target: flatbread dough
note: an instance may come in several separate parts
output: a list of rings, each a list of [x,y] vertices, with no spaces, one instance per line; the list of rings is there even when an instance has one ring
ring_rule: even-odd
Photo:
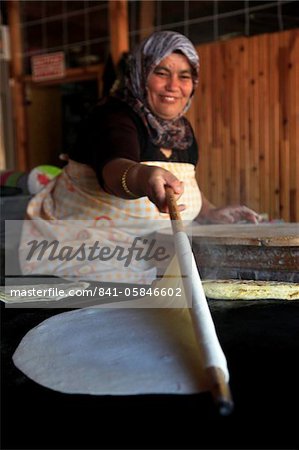
[[[43,386],[66,393],[85,393],[97,395],[121,395],[159,393],[197,393],[207,390],[204,371],[212,359],[221,368],[228,380],[226,361],[216,336],[212,331],[204,336],[205,348],[201,346],[196,337],[185,297],[155,297],[145,296],[144,298],[115,303],[63,313],[48,319],[26,334],[13,356],[14,364],[30,378]],[[183,287],[176,258],[168,266],[166,277],[156,284],[156,288]]]
[[[212,299],[229,300],[249,300],[270,299],[293,300],[299,300],[299,283],[293,283],[269,281],[239,280],[230,279],[232,280],[204,280],[203,283],[204,290],[207,297]]]
[[[14,364],[30,378],[43,386],[66,393],[81,393],[99,395],[111,394],[116,395],[147,394],[152,393],[168,393],[185,394],[202,392],[208,389],[204,381],[202,360],[195,337],[188,310],[176,308],[125,309],[86,308],[57,315],[45,321],[28,333],[23,339],[13,356]]]

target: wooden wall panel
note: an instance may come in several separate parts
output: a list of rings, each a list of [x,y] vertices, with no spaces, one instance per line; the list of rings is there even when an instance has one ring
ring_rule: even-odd
[[[278,33],[261,35],[250,38],[238,38],[233,40],[202,45],[197,47],[201,62],[200,83],[188,116],[193,124],[200,148],[200,157],[197,169],[197,179],[202,190],[211,201],[218,205],[241,203],[268,215],[270,219],[282,219],[286,221],[299,222],[299,49],[299,29]]]
[[[270,194],[268,210],[269,210],[270,217],[279,218],[280,216],[280,182],[279,147],[279,104],[278,100],[279,94],[279,89],[278,76],[273,76],[273,74],[277,73],[278,68],[276,55],[279,44],[279,34],[275,34],[269,37],[269,86],[270,94],[269,103],[270,111],[269,118],[270,162]]]
[[[290,146],[290,160],[291,164],[290,171],[290,221],[298,221],[299,190],[299,124],[298,126],[299,118],[299,42],[298,35],[293,35],[290,39],[290,57],[288,62],[289,74],[289,93],[292,98],[289,105],[289,112],[290,120],[289,124]]]
[[[270,94],[269,89],[269,83],[268,83],[270,75],[269,68],[269,34],[260,36],[259,43],[259,52],[258,56],[259,74],[258,88],[259,126],[258,142],[259,148],[259,163],[258,161],[259,169],[259,201],[258,206],[262,212],[267,209],[267,201],[270,197],[270,170],[269,166],[270,160],[269,129],[269,120],[265,119],[269,117],[269,98]]]

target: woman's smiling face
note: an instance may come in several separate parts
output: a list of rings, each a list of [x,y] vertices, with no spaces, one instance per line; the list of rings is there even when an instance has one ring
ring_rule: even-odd
[[[193,90],[192,70],[187,58],[183,54],[177,53],[173,53],[160,61],[160,62],[149,76],[147,82],[147,98],[149,106],[153,113],[163,119],[170,120],[175,118],[181,114],[189,99]]]

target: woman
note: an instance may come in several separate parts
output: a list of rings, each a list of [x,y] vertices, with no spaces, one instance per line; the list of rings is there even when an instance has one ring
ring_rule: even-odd
[[[23,239],[23,270],[51,270],[53,274],[63,276],[74,276],[107,281],[133,281],[137,283],[148,283],[155,278],[154,263],[131,261],[129,267],[122,266],[114,261],[79,263],[73,259],[71,265],[62,260],[56,265],[45,261],[43,269],[38,261],[26,258],[26,243],[33,233],[37,236],[53,236],[61,243],[68,242],[69,247],[83,241],[90,243],[96,241],[110,245],[121,243],[129,248],[132,243],[132,236],[144,235],[170,225],[165,195],[165,186],[172,187],[179,201],[183,219],[189,221],[195,220],[212,223],[232,223],[242,219],[258,223],[259,215],[245,206],[217,208],[209,202],[199,190],[195,177],[195,168],[198,156],[198,149],[191,125],[184,116],[190,105],[199,78],[199,60],[195,48],[185,36],[169,30],[155,33],[143,41],[129,57],[128,70],[119,86],[113,89],[110,96],[98,105],[84,126],[76,146],[69,154],[70,159],[62,174],[52,182],[31,201],[27,211],[29,219],[39,219]],[[89,226],[77,223],[70,228],[72,220],[90,220]],[[132,233],[127,220],[134,224]],[[128,223],[126,228],[119,224],[124,222]],[[106,235],[108,223],[110,235]]]

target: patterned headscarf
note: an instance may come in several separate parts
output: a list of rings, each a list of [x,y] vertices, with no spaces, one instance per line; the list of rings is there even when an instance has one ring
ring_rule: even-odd
[[[124,84],[112,90],[112,95],[128,103],[140,117],[148,130],[150,138],[153,144],[161,147],[168,148],[187,149],[192,143],[193,139],[193,135],[190,123],[183,115],[188,109],[191,103],[191,98],[198,83],[199,71],[199,60],[198,55],[193,45],[189,39],[183,35],[172,31],[160,31],[153,34],[144,40],[128,57],[128,69],[124,79]],[[189,100],[184,109],[178,117],[169,120],[163,119],[158,116],[150,109],[147,98],[147,81],[149,76],[157,65],[166,57],[176,51],[180,51],[188,60],[192,70],[193,90]]]

